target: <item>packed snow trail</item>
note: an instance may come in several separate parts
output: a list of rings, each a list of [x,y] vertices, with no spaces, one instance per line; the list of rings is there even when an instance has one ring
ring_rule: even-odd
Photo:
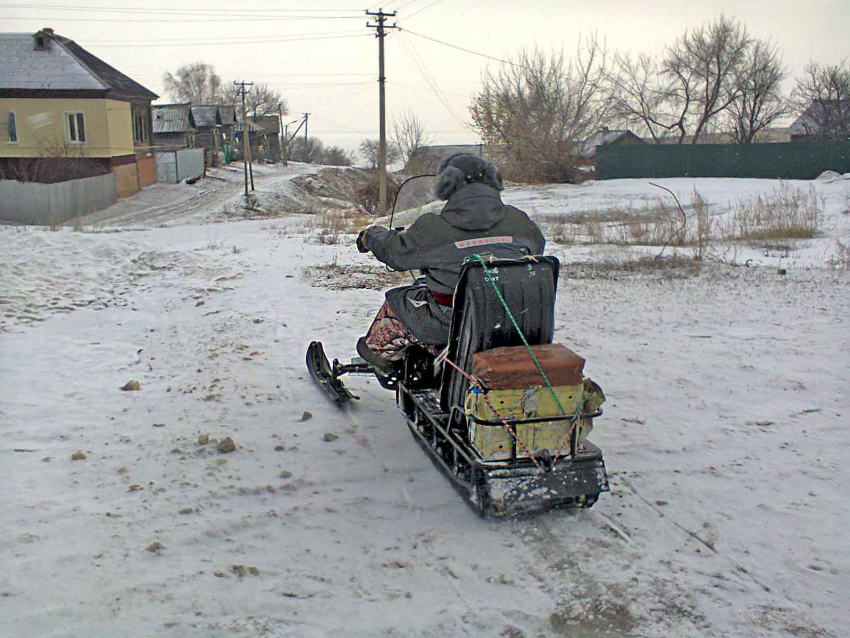
[[[555,337],[587,358],[586,371],[604,387],[609,400],[592,436],[605,453],[613,488],[591,509],[509,521],[480,521],[415,445],[389,393],[367,378],[351,379],[351,389],[363,398],[341,412],[315,388],[302,362],[308,341],[322,339],[331,358],[349,356],[383,298],[379,289],[334,290],[332,278],[372,263],[349,245],[317,245],[300,219],[218,225],[221,242],[210,243],[208,226],[180,226],[129,233],[85,233],[0,229],[5,332],[0,335],[0,453],[6,476],[0,534],[6,569],[0,577],[0,635],[252,636],[411,635],[649,637],[840,636],[849,619],[844,599],[850,566],[841,539],[847,520],[847,396],[849,273],[820,269],[777,272],[706,264],[698,275],[592,269],[568,264],[582,249],[551,245],[563,262]],[[318,265],[327,266],[325,287],[311,285]],[[130,378],[140,381],[141,391],[119,391]],[[233,453],[217,449],[227,436],[236,443]]]

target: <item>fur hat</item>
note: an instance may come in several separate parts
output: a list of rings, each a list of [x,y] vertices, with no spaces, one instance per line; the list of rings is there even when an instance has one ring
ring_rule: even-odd
[[[454,193],[470,183],[479,182],[498,190],[503,190],[502,178],[498,169],[490,162],[477,155],[466,153],[456,153],[442,160],[438,168],[437,174],[438,178],[435,187],[435,194],[439,200],[447,200]]]

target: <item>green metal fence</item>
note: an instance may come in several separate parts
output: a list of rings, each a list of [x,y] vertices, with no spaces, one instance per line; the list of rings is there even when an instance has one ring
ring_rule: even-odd
[[[832,142],[769,143],[744,145],[726,144],[684,145],[630,145],[598,147],[596,172],[599,179],[684,177],[727,177],[750,178],[813,179],[827,169],[842,173],[850,172],[850,141]]]

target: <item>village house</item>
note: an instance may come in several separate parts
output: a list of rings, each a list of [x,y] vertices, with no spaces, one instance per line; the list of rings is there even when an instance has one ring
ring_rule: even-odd
[[[421,146],[414,151],[402,171],[406,174],[418,174],[435,173],[441,161],[451,155],[458,153],[464,153],[479,155],[497,163],[500,150],[493,146],[488,146],[480,144],[435,145]]]
[[[821,100],[812,102],[789,127],[792,142],[814,141],[831,139],[835,140],[850,139],[850,98],[837,100]]]
[[[0,33],[0,179],[51,183],[115,173],[118,196],[129,195],[156,181],[155,160],[149,149],[152,131],[151,102],[159,96],[84,49],[72,40],[46,28],[33,33]]]
[[[236,115],[236,111],[235,106],[229,105],[220,105],[219,110],[221,121],[221,131],[222,147],[225,157],[225,162],[229,162],[233,160],[234,154]]]
[[[644,145],[645,141],[629,130],[613,130],[604,125],[595,133],[585,140],[581,146],[580,157],[576,163],[576,169],[586,176],[596,172],[597,148],[601,146],[636,145]]]
[[[254,125],[262,129],[259,135],[259,142],[258,154],[255,159],[271,163],[277,163],[281,161],[280,133],[280,118],[276,115],[267,115],[258,117],[251,117],[250,120]]]
[[[195,148],[198,129],[192,111],[192,106],[188,103],[156,105],[153,108],[152,120],[153,124],[153,145],[162,146],[174,148]]]
[[[220,111],[218,105],[191,105],[191,112],[197,131],[195,138],[195,143],[197,148],[203,148],[209,153],[215,154],[221,147],[220,133],[222,121]]]
[[[248,139],[252,159],[257,160],[260,154],[261,137],[265,132],[259,125],[252,123],[250,116],[247,120]],[[237,114],[234,129],[234,156],[241,160],[243,151],[242,141],[243,137],[243,124],[241,116]]]

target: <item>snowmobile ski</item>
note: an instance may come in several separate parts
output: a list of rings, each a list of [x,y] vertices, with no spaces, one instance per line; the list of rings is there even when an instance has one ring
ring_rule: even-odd
[[[329,363],[321,342],[314,341],[309,344],[306,355],[306,364],[312,378],[328,396],[333,401],[341,405],[352,399],[359,399],[359,397],[350,392],[336,374],[337,363],[335,360],[333,368]]]

